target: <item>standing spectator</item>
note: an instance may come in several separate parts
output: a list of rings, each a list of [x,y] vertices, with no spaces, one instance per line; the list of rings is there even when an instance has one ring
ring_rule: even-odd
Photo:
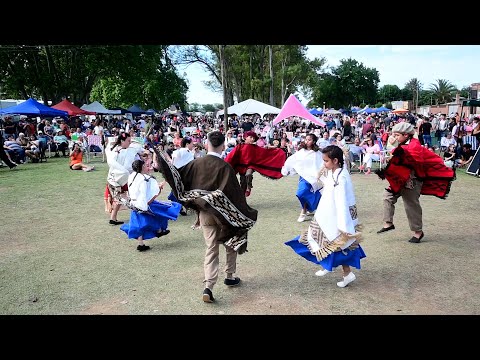
[[[419,134],[422,134],[423,138],[423,144],[428,146],[431,147],[432,145],[431,133],[432,129],[432,124],[429,120],[428,118],[425,118],[420,126],[420,129]]]

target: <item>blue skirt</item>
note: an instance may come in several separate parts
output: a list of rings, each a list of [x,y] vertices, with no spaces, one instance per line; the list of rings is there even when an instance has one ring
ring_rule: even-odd
[[[148,240],[157,237],[157,231],[166,230],[168,226],[168,220],[175,220],[177,219],[181,209],[181,204],[174,202],[169,203],[167,202],[161,202],[154,200],[149,206],[149,213],[138,212],[136,211],[131,211],[130,221],[124,224],[119,228],[127,234],[129,239],[136,239],[142,235],[144,240]]]
[[[312,186],[304,179],[301,176],[299,179],[298,187],[296,195],[301,204],[302,210],[306,204],[306,210],[310,212],[314,212],[317,208],[321,197],[320,191],[312,192]]]
[[[178,202],[178,200],[175,196],[173,192],[174,191],[171,191],[167,198],[169,200],[173,202]]]
[[[360,245],[356,249],[352,250],[346,249],[342,251],[336,251],[332,253],[321,261],[318,261],[315,255],[311,254],[307,246],[304,245],[298,241],[300,237],[299,235],[293,239],[285,243],[285,245],[290,246],[296,253],[304,258],[309,261],[321,265],[325,269],[331,271],[335,268],[340,265],[346,265],[360,269],[361,267],[360,260],[366,257],[366,255]]]

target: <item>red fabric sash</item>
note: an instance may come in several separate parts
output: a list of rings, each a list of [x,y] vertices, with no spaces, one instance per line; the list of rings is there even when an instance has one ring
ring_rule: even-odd
[[[411,169],[413,170],[416,177],[423,182],[421,193],[423,195],[432,195],[444,199],[449,193],[452,181],[456,179],[454,170],[444,165],[443,159],[432,151],[422,146],[418,139],[412,138],[408,144],[399,146],[391,153],[393,155],[385,169],[376,172],[380,178],[388,180],[391,189],[394,193],[398,193],[405,185],[410,176]]]
[[[252,169],[265,176],[271,179],[278,179],[282,177],[281,170],[286,160],[286,154],[283,150],[278,148],[272,149],[268,149],[260,147],[254,144],[239,144],[226,156],[225,161],[229,163],[234,169],[236,173],[244,174],[248,168]]]

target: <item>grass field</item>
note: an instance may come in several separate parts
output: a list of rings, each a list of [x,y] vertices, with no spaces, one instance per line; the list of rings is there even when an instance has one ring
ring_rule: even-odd
[[[298,235],[309,224],[296,222],[300,209],[295,194],[298,176],[271,181],[255,173],[252,194],[248,199],[249,204],[259,210],[258,221],[249,234],[248,252],[238,257],[237,275],[243,279],[240,287],[228,288],[223,285],[223,272],[214,290],[215,304],[207,304],[202,301],[203,259],[205,247],[201,230],[192,230],[194,215],[180,217],[176,222],[170,222],[171,233],[165,237],[149,241],[150,251],[142,253],[135,250],[137,242],[129,240],[119,227],[109,225],[103,202],[107,164],[95,161],[96,170],[90,173],[69,170],[67,158],[51,158],[45,163],[23,165],[12,171],[5,167],[0,168],[0,206],[2,210],[0,224],[0,314],[251,314],[285,315],[310,314],[480,314],[480,278],[475,274],[480,264],[478,226],[478,198],[480,180],[459,170],[447,200],[422,196],[425,237],[421,244],[412,244],[407,241],[411,236],[401,199],[397,204],[395,219],[396,230],[379,235],[375,233],[382,225],[382,193],[387,184],[375,175],[352,174],[357,198],[359,217],[364,226],[364,241],[362,245],[367,255],[360,270],[355,270],[358,279],[344,290],[335,285],[342,278],[340,269],[319,279],[314,274],[318,267],[297,256],[284,242]],[[128,221],[130,211],[120,211],[119,219]],[[170,191],[166,187],[159,199],[165,199]],[[223,267],[224,252],[220,260]]]

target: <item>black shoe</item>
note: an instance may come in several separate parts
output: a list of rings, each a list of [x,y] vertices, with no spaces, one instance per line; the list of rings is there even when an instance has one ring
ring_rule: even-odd
[[[392,224],[391,226],[384,228],[386,227],[382,227],[379,231],[377,231],[378,234],[389,231],[395,229],[395,226]]]
[[[109,224],[114,225],[119,225],[124,223],[123,221],[113,220],[109,220]]]
[[[234,279],[227,279],[227,277],[224,281],[224,284],[231,287],[239,285],[240,281],[241,281],[239,277],[235,277]]]
[[[216,300],[214,298],[211,290],[207,288],[205,288],[203,292],[203,296],[202,297],[203,301],[208,303],[212,303]]]
[[[408,241],[412,243],[420,243],[422,238],[424,237],[424,233],[422,232],[421,236],[418,238],[414,236],[409,240]]]
[[[141,252],[146,251],[150,249],[150,246],[144,245],[138,245],[137,248],[137,250]]]
[[[157,231],[156,237],[158,238],[166,235],[170,233],[170,230],[163,230],[158,232]]]
[[[187,212],[185,207],[182,206],[180,213],[182,216],[187,216]]]

